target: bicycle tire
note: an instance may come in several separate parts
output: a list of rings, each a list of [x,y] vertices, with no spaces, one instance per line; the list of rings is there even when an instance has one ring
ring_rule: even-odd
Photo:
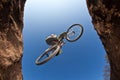
[[[55,56],[58,52],[60,50],[61,47],[59,45],[56,45],[49,48],[42,54],[36,60],[36,62],[35,61],[36,65],[40,65],[45,63],[48,62],[51,58]],[[48,54],[48,52],[53,51],[51,54],[51,55],[49,55],[49,57],[46,58],[47,58],[41,61],[39,60],[44,57],[45,55]],[[55,49],[55,48],[57,48]],[[54,50],[54,51],[53,50]]]
[[[67,32],[66,37],[65,37],[67,41],[72,42],[76,41],[77,40],[82,36],[83,32],[83,26],[80,24],[74,24],[68,28],[66,32]],[[73,27],[77,26],[81,29],[80,33],[76,38],[72,39],[69,38],[68,34],[71,28],[72,29]]]

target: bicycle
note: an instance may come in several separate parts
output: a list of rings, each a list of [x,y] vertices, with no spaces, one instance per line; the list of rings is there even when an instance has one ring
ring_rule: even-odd
[[[46,63],[47,62],[56,55],[57,55],[58,52],[65,43],[63,40],[64,39],[65,39],[70,42],[72,42],[76,41],[82,36],[83,32],[83,26],[80,24],[74,24],[68,28],[66,32],[64,32],[61,34],[60,35],[58,38],[59,38],[59,41],[54,45],[45,50],[45,52],[38,57],[35,62],[37,64],[35,65],[40,65]]]

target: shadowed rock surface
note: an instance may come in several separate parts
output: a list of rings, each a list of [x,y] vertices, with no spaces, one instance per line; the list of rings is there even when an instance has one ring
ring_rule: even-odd
[[[98,34],[102,42],[107,53],[110,65],[111,70],[110,73],[110,80],[120,80],[120,0],[86,0],[87,2],[88,9],[90,14],[92,18],[92,22],[94,26],[94,27]]]
[[[24,6],[25,0],[0,0],[0,80],[22,80],[21,62],[21,61],[23,49],[22,35],[23,23],[23,16]]]

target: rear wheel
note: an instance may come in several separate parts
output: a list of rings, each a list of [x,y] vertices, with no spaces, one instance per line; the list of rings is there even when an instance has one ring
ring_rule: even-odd
[[[43,64],[47,62],[53,57],[57,54],[60,49],[60,46],[56,45],[54,46],[53,46],[49,48],[42,54],[36,59],[36,64],[39,65]]]
[[[73,42],[77,40],[81,37],[83,33],[83,29],[82,25],[78,24],[73,24],[73,25],[69,27],[67,31],[66,38],[69,42]]]

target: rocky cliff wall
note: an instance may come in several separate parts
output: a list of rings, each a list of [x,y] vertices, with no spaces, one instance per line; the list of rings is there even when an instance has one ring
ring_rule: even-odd
[[[92,22],[94,26],[95,29],[100,37],[101,40],[107,53],[110,65],[111,70],[110,71],[110,80],[120,80],[120,0],[86,0],[87,2],[88,9],[90,14],[92,18]]]
[[[22,35],[23,23],[23,16],[24,6],[25,0],[0,0],[0,80],[22,80],[21,62],[21,61],[23,49]]]

